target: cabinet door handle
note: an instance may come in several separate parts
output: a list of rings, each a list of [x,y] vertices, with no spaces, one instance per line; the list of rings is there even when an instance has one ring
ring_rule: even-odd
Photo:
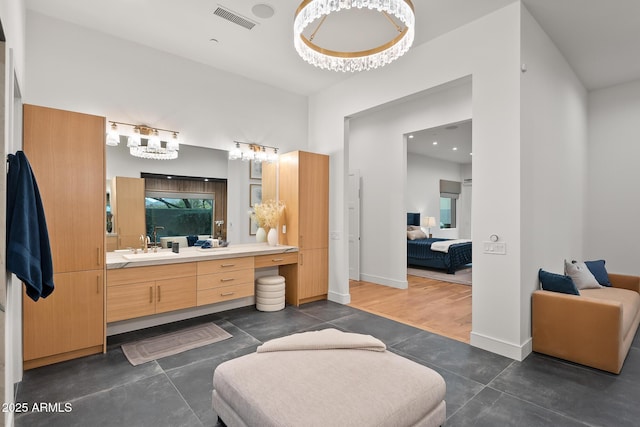
[[[272,262],[280,262],[284,260],[283,258],[276,258],[272,259]]]
[[[225,293],[221,293],[220,296],[230,296],[236,293],[234,292],[227,292]]]
[[[99,294],[100,292],[100,275],[97,275],[96,278],[96,293]]]
[[[221,268],[231,267],[235,266],[235,264],[221,264]]]
[[[227,282],[235,280],[234,278],[221,278],[220,281],[223,282]]]
[[[160,302],[161,300],[161,286],[157,286],[157,302]]]
[[[153,287],[151,286],[149,287],[150,291],[150,298],[149,303],[153,303]]]
[[[100,266],[101,264],[101,251],[99,246],[97,249],[97,266]]]
[[[299,243],[300,241],[299,245],[301,249],[303,246],[303,235],[300,235],[299,238]]]
[[[300,254],[300,265],[303,265],[304,263],[304,261],[303,254]]]

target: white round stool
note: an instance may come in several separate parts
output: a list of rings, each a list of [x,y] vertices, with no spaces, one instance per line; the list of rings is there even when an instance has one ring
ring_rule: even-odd
[[[285,306],[285,278],[281,276],[266,276],[257,279],[256,284],[256,309],[260,311],[275,311],[282,310]]]

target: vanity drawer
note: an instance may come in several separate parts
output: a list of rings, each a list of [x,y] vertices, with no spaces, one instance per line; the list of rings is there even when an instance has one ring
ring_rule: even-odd
[[[241,270],[202,275],[197,276],[197,290],[202,290],[221,287],[224,287],[232,285],[249,283],[253,285],[254,279],[254,269],[244,269],[246,270]]]
[[[216,260],[206,261],[201,261],[197,263],[197,275],[218,273],[238,270],[247,269],[254,269],[254,257],[242,257],[240,258],[233,258]]]
[[[233,285],[202,290],[199,290],[197,294],[197,305],[199,306],[237,299],[254,295],[254,283],[246,283],[244,284]]]
[[[255,268],[275,266],[291,264],[296,264],[298,261],[298,252],[294,252],[290,253],[285,253],[265,255],[255,256]]]
[[[179,263],[177,264],[171,264],[151,266],[124,268],[107,270],[107,286],[113,286],[130,283],[137,283],[149,281],[192,276],[196,276],[196,263]]]

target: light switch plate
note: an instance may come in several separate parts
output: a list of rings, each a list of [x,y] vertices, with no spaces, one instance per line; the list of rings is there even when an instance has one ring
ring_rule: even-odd
[[[506,255],[506,243],[504,242],[498,242],[484,241],[483,244],[483,252],[486,254]]]

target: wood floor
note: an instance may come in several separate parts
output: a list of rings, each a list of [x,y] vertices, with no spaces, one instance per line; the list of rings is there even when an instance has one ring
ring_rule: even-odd
[[[350,281],[351,306],[369,312],[463,342],[469,343],[471,328],[471,286],[438,281],[431,279],[408,275],[408,289],[398,289],[362,281]]]

